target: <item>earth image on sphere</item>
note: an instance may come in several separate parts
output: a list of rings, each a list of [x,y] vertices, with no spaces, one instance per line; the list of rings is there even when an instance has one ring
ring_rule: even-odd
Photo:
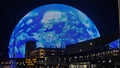
[[[32,40],[36,41],[36,48],[42,47],[43,48],[64,48],[68,45],[70,45],[78,43],[89,40],[100,37],[100,34],[98,30],[95,25],[90,18],[81,11],[73,7],[67,5],[61,4],[49,4],[47,5],[41,6],[31,11],[24,16],[18,23],[13,31],[12,35],[11,36],[8,49],[9,49],[9,58],[25,58],[25,51],[26,41]]]

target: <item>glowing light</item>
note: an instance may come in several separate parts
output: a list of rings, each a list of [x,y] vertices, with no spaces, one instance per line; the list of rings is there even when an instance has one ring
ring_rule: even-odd
[[[13,33],[12,33],[9,45],[9,57],[12,58],[24,58],[25,56],[25,49],[26,41],[32,40],[36,41],[36,48],[40,47],[45,48],[45,47],[50,48],[65,48],[66,46],[67,45],[74,44],[85,41],[90,40],[95,38],[100,37],[99,31],[97,29],[95,25],[89,17],[79,10],[70,6],[65,5],[61,4],[50,4],[48,5],[42,6],[35,9],[30,12],[23,17],[19,22],[13,31]],[[15,54],[16,56],[13,55]]]
[[[113,49],[114,48],[120,48],[120,39],[118,39],[114,41],[109,44],[109,47]]]

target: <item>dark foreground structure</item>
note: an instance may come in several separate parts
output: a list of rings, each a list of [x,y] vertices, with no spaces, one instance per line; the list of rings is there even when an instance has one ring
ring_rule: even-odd
[[[95,45],[89,41],[87,42],[81,43],[79,46],[81,45],[81,47],[77,48],[73,48],[72,46],[72,45],[65,48],[67,49],[51,48],[36,48],[35,46],[35,42],[33,41],[29,41],[27,42],[26,43],[26,58],[18,58],[4,59],[0,59],[0,63],[1,63],[0,67],[3,68],[120,68],[120,48],[109,48],[109,44],[107,44],[103,46],[99,47],[95,47]],[[82,48],[82,45],[87,45],[83,47]],[[86,44],[90,43],[89,44],[89,45]],[[74,49],[73,51],[72,48]],[[74,44],[73,46],[75,46]],[[76,46],[78,46],[77,44]],[[79,52],[78,50],[79,48]]]

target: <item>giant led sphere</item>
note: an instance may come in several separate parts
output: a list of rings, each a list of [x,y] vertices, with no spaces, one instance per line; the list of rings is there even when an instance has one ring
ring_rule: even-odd
[[[67,46],[65,45],[70,45],[85,41],[90,40],[95,38],[100,37],[99,31],[97,29],[95,25],[89,17],[79,10],[73,7],[61,4],[50,4],[42,6],[41,6],[31,11],[27,14],[20,20],[15,28],[12,33],[9,45],[9,57],[12,58],[25,58],[25,51],[26,41],[27,41],[31,40],[36,41],[36,48],[40,47],[45,48],[64,48]]]

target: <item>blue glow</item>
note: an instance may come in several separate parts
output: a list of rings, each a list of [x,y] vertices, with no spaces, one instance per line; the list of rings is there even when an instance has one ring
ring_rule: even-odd
[[[120,39],[118,39],[114,41],[109,44],[109,48],[113,49],[116,48],[120,48]]]
[[[99,31],[97,29],[95,25],[89,17],[79,10],[70,6],[65,5],[61,4],[50,4],[48,5],[42,6],[35,9],[31,11],[27,14],[20,20],[15,28],[12,33],[9,45],[9,57],[12,58],[24,58],[25,56],[25,47],[26,41],[31,40],[35,40],[36,42],[36,47],[49,48],[65,48],[67,44],[68,45],[73,44],[89,40],[99,37],[100,37]],[[15,55],[15,56],[12,55],[16,54]]]

